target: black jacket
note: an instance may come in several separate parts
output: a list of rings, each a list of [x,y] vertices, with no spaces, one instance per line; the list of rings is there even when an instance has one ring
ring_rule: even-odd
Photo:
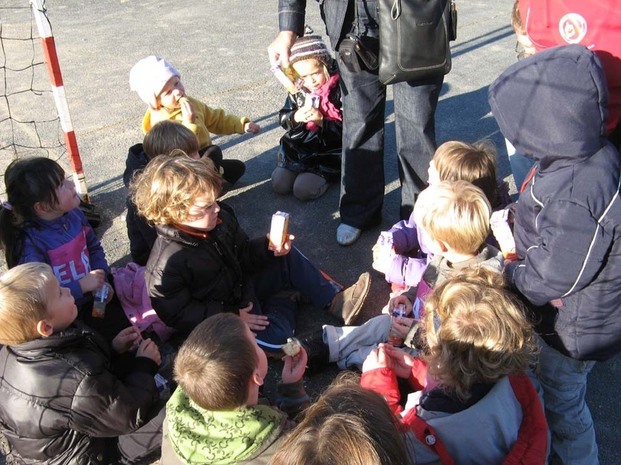
[[[108,439],[131,432],[141,426],[158,397],[153,377],[157,370],[156,364],[148,358],[135,358],[129,374],[122,381],[112,372],[109,347],[102,338],[80,323],[76,323],[65,331],[48,337],[13,346],[4,346],[0,352],[0,417],[2,430],[12,447],[12,452],[28,462],[64,465],[75,464],[83,465],[110,463],[116,443]]]
[[[514,231],[519,260],[510,267],[507,274],[517,288],[536,309],[540,334],[552,346],[574,358],[582,360],[603,360],[621,351],[621,202],[619,195],[621,160],[618,152],[606,139],[606,121],[607,89],[601,65],[595,55],[582,46],[572,45],[543,51],[510,67],[491,86],[489,92],[490,106],[503,134],[521,153],[537,162],[536,174],[519,198]]]
[[[324,118],[322,126],[315,132],[306,128],[306,123],[296,123],[293,117],[295,113],[304,103],[304,94],[300,93],[288,96],[283,107],[279,113],[280,124],[287,132],[281,137],[277,165],[298,173],[309,172],[321,176],[330,182],[340,178],[342,147],[342,121]],[[329,101],[337,108],[341,109],[341,92],[338,84],[330,90]]]
[[[236,312],[253,300],[254,295],[249,279],[250,275],[262,269],[267,262],[274,259],[273,253],[268,250],[266,238],[250,240],[238,223],[232,211],[221,203],[220,222],[209,234],[192,235],[171,226],[156,225],[158,235],[146,267],[145,277],[152,304],[159,317],[169,326],[174,328],[186,337],[195,326],[211,315],[223,312]]]
[[[144,266],[148,260],[151,249],[155,241],[157,234],[154,227],[149,224],[143,217],[138,214],[137,209],[129,196],[126,199],[127,212],[126,221],[127,230],[130,243],[130,251],[133,261],[138,264]],[[134,144],[129,150],[126,162],[126,168],[123,175],[123,181],[127,188],[136,172],[145,168],[149,160],[143,150],[143,144]]]

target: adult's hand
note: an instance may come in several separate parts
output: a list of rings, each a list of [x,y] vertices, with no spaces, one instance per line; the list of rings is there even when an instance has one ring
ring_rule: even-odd
[[[271,65],[274,65],[278,63],[284,68],[289,66],[290,49],[298,36],[292,31],[280,31],[268,48],[268,53]]]

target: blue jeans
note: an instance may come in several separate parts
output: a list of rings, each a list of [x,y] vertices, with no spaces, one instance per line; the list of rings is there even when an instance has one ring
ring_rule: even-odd
[[[385,184],[384,173],[384,129],[386,94],[386,86],[379,82],[377,72],[364,71],[352,74],[345,66],[340,66],[341,85],[343,106],[343,145],[340,211],[342,223],[361,229],[371,228],[380,223]],[[400,216],[403,220],[409,218],[418,193],[426,187],[428,165],[435,151],[435,112],[444,76],[439,76],[432,79],[397,83],[393,87],[397,153],[399,162],[399,175],[402,187]],[[377,38],[375,2],[367,0],[365,8],[359,8],[361,30],[366,30],[365,35]]]
[[[316,307],[323,308],[330,304],[335,295],[343,289],[339,284],[329,279],[306,257],[297,248],[293,247],[289,253],[270,262],[264,269],[252,276],[255,298],[253,302],[252,313],[267,315],[270,323],[268,327],[257,334],[257,339],[266,343],[276,345],[284,344],[287,338],[294,336],[296,319],[297,303],[291,299],[290,295],[279,293],[284,290],[293,289],[308,297]],[[270,346],[262,345],[267,350]]]
[[[564,465],[582,464],[598,465],[598,452],[593,421],[585,399],[586,395],[587,377],[596,362],[590,361],[579,361],[566,356],[546,344],[543,340],[539,339],[540,353],[536,373],[543,389],[545,413],[552,435],[551,453],[558,455]]]
[[[520,192],[521,187],[534,163],[534,161],[517,152],[513,145],[506,139],[505,140],[506,146],[511,169],[518,193]]]

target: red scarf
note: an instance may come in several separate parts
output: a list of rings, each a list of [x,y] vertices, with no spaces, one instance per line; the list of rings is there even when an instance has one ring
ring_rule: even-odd
[[[338,108],[330,101],[329,96],[333,88],[338,85],[339,77],[340,79],[339,73],[335,73],[330,77],[328,81],[312,94],[319,97],[319,110],[325,119],[336,121],[342,121],[342,111]],[[319,132],[319,127],[316,123],[311,121],[306,123],[306,129],[315,132]]]

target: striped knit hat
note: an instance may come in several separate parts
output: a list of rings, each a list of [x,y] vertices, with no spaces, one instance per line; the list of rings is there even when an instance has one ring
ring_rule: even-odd
[[[291,48],[290,51],[290,63],[293,64],[300,61],[314,58],[325,64],[330,63],[331,59],[330,52],[322,39],[319,35],[305,35],[305,36],[298,38]]]

